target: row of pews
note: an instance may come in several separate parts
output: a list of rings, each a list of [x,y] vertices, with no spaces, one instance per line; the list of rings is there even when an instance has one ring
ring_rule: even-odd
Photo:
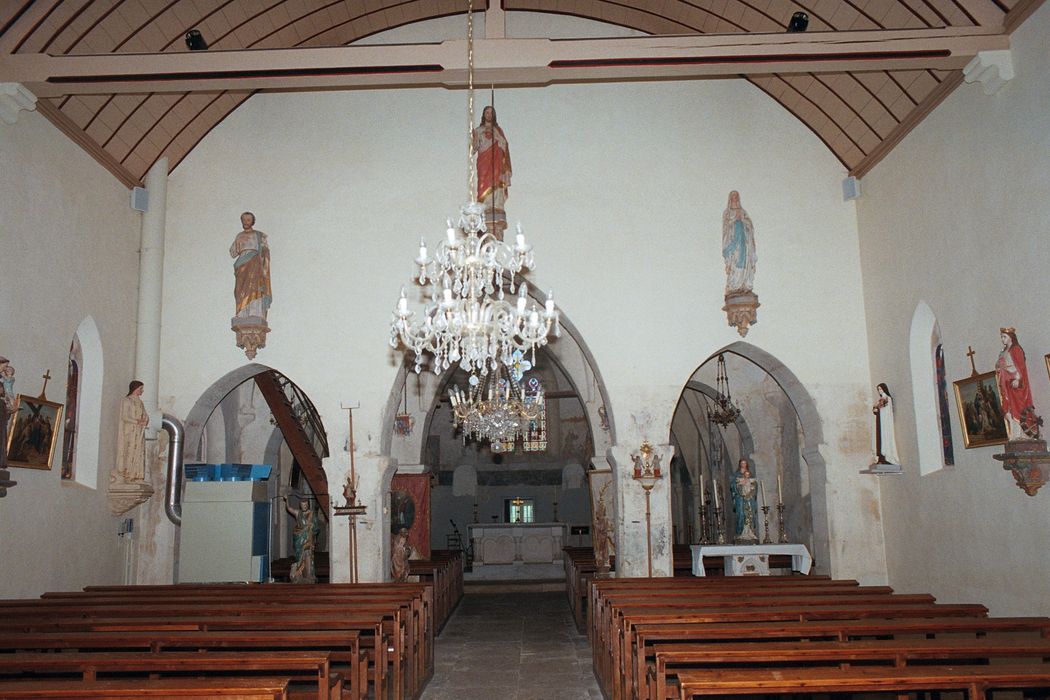
[[[458,601],[455,569],[463,570],[460,557],[452,555],[418,564],[429,581],[414,583],[306,584],[180,584],[165,586],[99,586],[79,592],[47,593],[35,600],[0,600],[0,698],[135,698],[139,697],[232,698],[315,698],[319,700],[415,700],[434,672],[433,639]]]
[[[861,586],[855,581],[815,576],[745,577],[622,579],[590,578],[587,591],[587,629],[593,652],[595,673],[607,697],[616,700],[682,700],[721,695],[785,695],[801,693],[927,692],[962,691],[979,700],[991,689],[1050,689],[1050,617],[991,618],[983,605],[937,603],[931,595],[898,594],[885,586]]]

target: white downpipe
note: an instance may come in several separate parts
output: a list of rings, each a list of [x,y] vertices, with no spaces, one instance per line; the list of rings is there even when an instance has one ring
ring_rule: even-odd
[[[149,204],[142,217],[140,255],[140,269],[136,345],[135,378],[144,383],[142,399],[150,418],[147,439],[156,439],[157,432],[161,426],[161,416],[158,403],[164,247],[166,212],[166,192],[168,161],[166,157],[161,157],[149,170],[145,182],[149,195]]]

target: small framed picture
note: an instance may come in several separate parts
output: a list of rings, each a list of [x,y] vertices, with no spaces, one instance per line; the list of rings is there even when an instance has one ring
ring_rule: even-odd
[[[51,468],[61,426],[61,421],[63,408],[62,404],[19,394],[8,436],[8,462],[10,466],[47,470]]]
[[[1006,420],[1001,407],[1001,401],[995,371],[975,375],[953,382],[965,448],[971,448],[1005,444],[1008,440],[1008,430]]]

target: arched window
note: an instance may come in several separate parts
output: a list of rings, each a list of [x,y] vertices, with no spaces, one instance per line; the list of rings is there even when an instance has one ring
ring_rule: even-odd
[[[61,466],[61,479],[70,480],[74,479],[76,456],[78,420],[79,414],[79,398],[81,386],[81,375],[80,368],[83,362],[81,345],[78,337],[74,336],[69,352],[67,370],[67,377],[63,442]]]
[[[914,410],[920,474],[928,474],[954,463],[954,454],[947,410],[947,394],[939,327],[932,309],[925,302],[919,301],[913,316],[910,334],[910,357]]]
[[[76,359],[77,386],[75,404],[68,399],[69,385],[67,385],[67,431],[69,417],[73,415],[74,433],[70,447],[73,455],[70,474],[66,477],[66,448],[68,437],[63,441],[63,477],[90,488],[97,488],[102,405],[103,353],[99,331],[93,319],[89,315],[78,326],[71,349],[71,360]]]

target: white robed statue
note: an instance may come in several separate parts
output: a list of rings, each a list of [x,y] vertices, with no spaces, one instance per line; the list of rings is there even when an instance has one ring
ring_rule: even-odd
[[[899,465],[899,459],[896,446],[894,422],[893,400],[886,383],[878,383],[877,388],[877,399],[872,409],[875,419],[875,428],[873,436],[873,450],[876,460],[872,466],[883,465]]]

